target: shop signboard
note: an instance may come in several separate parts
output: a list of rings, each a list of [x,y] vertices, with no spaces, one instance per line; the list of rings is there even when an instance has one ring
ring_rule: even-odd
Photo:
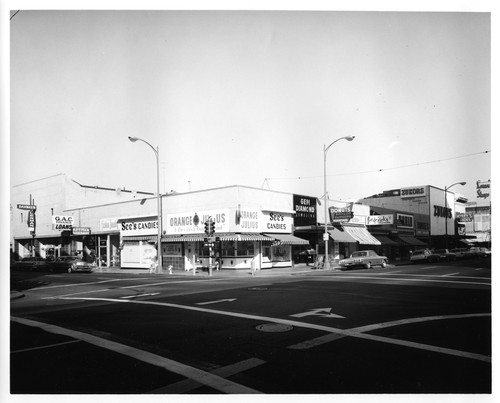
[[[416,187],[412,187],[404,188],[400,189],[400,197],[403,198],[408,198],[423,197],[427,196],[426,186],[418,186]]]
[[[393,225],[394,221],[394,217],[393,214],[388,214],[386,215],[377,215],[367,216],[366,220],[366,224],[367,226],[380,225]]]
[[[120,220],[119,224],[121,236],[133,236],[152,235],[156,235],[158,232],[158,219],[131,219],[129,220]]]
[[[52,225],[54,230],[61,230],[59,231],[69,230],[71,231],[74,222],[74,218],[73,216],[69,216],[55,215],[56,216],[52,216]]]
[[[317,215],[316,198],[312,197],[293,194],[293,201],[295,213],[294,218],[294,224],[297,228],[297,226],[309,226],[317,224]]]
[[[75,235],[90,235],[91,233],[91,228],[89,227],[72,227],[72,234]]]
[[[285,233],[292,234],[293,218],[291,213],[275,211],[262,211],[259,222],[259,232],[280,233]]]
[[[352,219],[354,215],[353,210],[353,203],[348,203],[347,206],[343,207],[331,207],[328,209],[330,218],[330,222],[335,223],[347,222],[351,220]]]
[[[216,210],[202,210],[190,211],[181,213],[167,214],[166,219],[163,223],[164,229],[168,235],[179,234],[197,234],[204,233],[204,224],[210,217],[215,224],[215,233],[229,232],[229,209],[218,209]]]
[[[490,196],[490,185],[492,183],[488,180],[489,181],[479,181],[479,179],[476,183],[477,197],[481,199],[488,199]]]
[[[409,228],[413,229],[414,227],[414,220],[413,215],[404,214],[400,213],[396,213],[396,217],[397,227],[400,228]]]

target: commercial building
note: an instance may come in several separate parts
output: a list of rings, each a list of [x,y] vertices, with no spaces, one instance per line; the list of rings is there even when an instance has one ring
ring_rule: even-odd
[[[45,257],[91,252],[97,256],[100,265],[148,269],[157,254],[158,224],[162,229],[160,248],[164,270],[191,270],[195,267],[204,267],[216,262],[221,269],[268,269],[292,266],[301,252],[323,259],[325,247],[324,237],[326,221],[330,259],[337,261],[359,249],[372,249],[392,260],[406,259],[413,249],[463,246],[464,242],[491,242],[490,210],[487,205],[470,204],[461,195],[429,185],[389,190],[360,200],[349,202],[328,200],[328,217],[324,217],[323,201],[313,197],[236,185],[184,193],[172,193],[161,196],[161,224],[158,220],[155,194],[116,188],[83,185],[61,174],[12,187],[11,198],[11,250],[15,258],[34,254]],[[205,222],[213,220],[215,233],[210,238],[205,232]]]

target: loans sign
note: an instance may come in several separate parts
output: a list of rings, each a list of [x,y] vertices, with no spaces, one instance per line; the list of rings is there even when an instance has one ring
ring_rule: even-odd
[[[69,216],[55,215],[56,216],[52,216],[52,221],[53,229],[62,231],[67,230],[71,230],[73,226],[74,221],[74,217],[73,216]]]

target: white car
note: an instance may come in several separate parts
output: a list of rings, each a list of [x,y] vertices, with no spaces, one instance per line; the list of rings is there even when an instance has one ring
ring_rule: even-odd
[[[420,250],[416,250],[411,253],[410,260],[411,263],[424,262],[438,262],[440,259],[440,255],[431,251],[432,250],[426,249],[422,249]]]

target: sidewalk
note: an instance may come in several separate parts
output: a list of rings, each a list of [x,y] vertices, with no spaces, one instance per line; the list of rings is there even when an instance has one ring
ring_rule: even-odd
[[[300,273],[319,272],[323,270],[321,269],[316,270],[312,265],[307,266],[306,264],[297,264],[292,267],[255,270],[252,274],[252,270],[248,269],[230,269],[212,270],[212,277],[249,277],[253,276],[258,277],[262,277],[286,275],[291,275]],[[164,268],[162,273],[150,273],[148,269],[123,269],[119,267],[113,267],[111,268],[103,267],[95,269],[93,273],[114,274],[120,274],[124,275],[129,274],[139,275],[188,276],[193,277],[197,276],[201,277],[205,277],[209,276],[208,270],[205,267],[202,271],[199,267],[194,275],[192,271],[173,270],[171,274]],[[340,269],[339,264],[331,264],[330,271]]]

